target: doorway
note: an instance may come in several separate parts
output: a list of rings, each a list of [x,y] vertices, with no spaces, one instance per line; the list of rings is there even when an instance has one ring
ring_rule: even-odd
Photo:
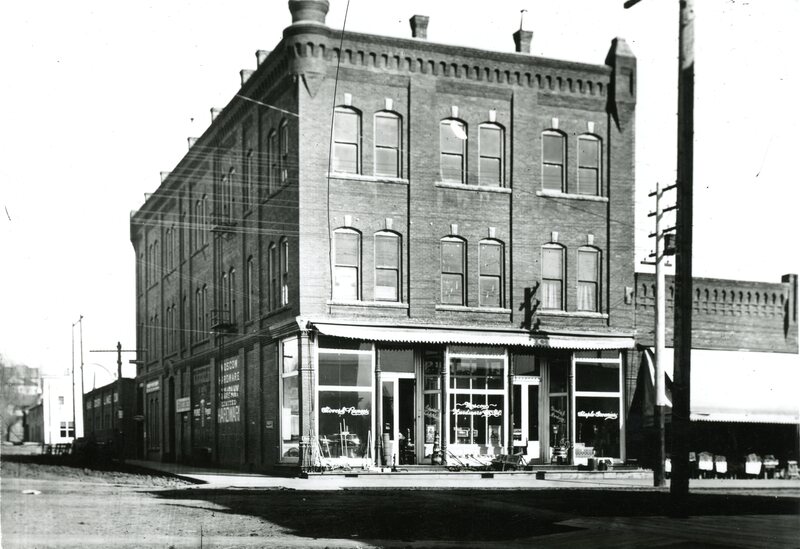
[[[513,385],[513,403],[512,424],[513,444],[515,453],[524,453],[526,461],[540,460],[540,444],[539,429],[540,407],[540,378],[532,378],[524,379],[516,378]]]
[[[383,461],[384,465],[412,465],[417,463],[415,438],[416,434],[416,381],[413,373],[384,373],[381,380],[382,418],[383,423],[381,431],[382,435]]]

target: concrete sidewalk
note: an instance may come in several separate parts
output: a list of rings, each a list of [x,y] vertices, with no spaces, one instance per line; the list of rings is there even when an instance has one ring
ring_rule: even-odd
[[[174,475],[207,488],[327,490],[386,488],[417,489],[550,489],[554,488],[595,489],[664,490],[668,488],[653,488],[652,478],[605,478],[537,479],[535,474],[522,472],[495,472],[488,478],[480,472],[427,472],[380,474],[355,471],[350,475],[335,473],[312,475],[307,478],[272,476],[253,473],[243,473],[210,467],[199,467],[180,464],[138,460],[126,460],[129,464]],[[718,491],[769,492],[769,495],[796,497],[800,496],[800,480],[754,479],[691,479],[690,484],[691,490]]]

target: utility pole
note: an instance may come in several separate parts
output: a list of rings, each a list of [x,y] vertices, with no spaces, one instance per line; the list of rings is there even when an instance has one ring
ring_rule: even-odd
[[[80,404],[83,418],[84,410],[84,404],[83,400],[84,396],[83,366],[84,366],[83,359],[82,328],[82,321],[83,317],[81,314],[78,320],[72,324],[72,385],[73,391],[72,395],[73,407],[73,438],[77,438],[78,429],[77,428],[76,406],[75,389],[75,382],[74,371],[75,367],[74,348],[74,327],[79,324],[80,330],[80,358],[81,380]]]
[[[655,232],[649,236],[655,237],[656,248],[655,253],[655,285],[656,289],[655,310],[655,367],[654,384],[655,388],[654,421],[656,429],[656,457],[654,467],[654,487],[665,487],[665,415],[667,403],[665,388],[665,374],[664,370],[666,315],[666,295],[664,265],[667,255],[672,255],[675,250],[666,244],[668,234],[675,230],[675,226],[666,228],[662,227],[664,213],[677,209],[675,205],[664,209],[662,200],[664,192],[677,188],[674,184],[662,189],[658,183],[655,191],[648,196],[656,198],[656,211],[650,215],[655,217]]]
[[[132,352],[137,353],[143,351],[134,349],[130,350],[123,350],[120,342],[118,342],[116,348],[111,350],[92,350],[89,352],[113,352],[117,354],[117,379],[116,383],[117,389],[117,403],[115,417],[116,432],[119,442],[118,452],[120,461],[124,461],[124,443],[125,445],[123,426],[124,413],[122,405],[123,401],[122,368],[122,352]]]
[[[672,430],[672,442],[671,515],[677,517],[687,516],[686,506],[689,488],[690,389],[692,317],[693,164],[694,62],[694,0],[679,0],[679,45],[677,171],[676,267],[675,286],[674,359]],[[627,10],[641,0],[626,0],[623,5]]]
[[[688,515],[686,506],[689,490],[690,399],[693,291],[692,287],[693,159],[694,63],[694,0],[680,0],[679,40],[678,111],[677,198],[677,240],[674,343],[674,378],[672,425],[672,443],[671,516],[681,517]]]

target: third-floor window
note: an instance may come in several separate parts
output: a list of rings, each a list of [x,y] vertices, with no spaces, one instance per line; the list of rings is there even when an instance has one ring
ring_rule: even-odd
[[[359,112],[354,109],[345,107],[336,107],[334,114],[333,144],[332,159],[332,171],[336,172],[357,174],[361,173],[360,157],[361,119]]]

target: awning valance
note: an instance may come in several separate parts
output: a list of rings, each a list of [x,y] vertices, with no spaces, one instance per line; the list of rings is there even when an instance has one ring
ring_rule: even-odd
[[[634,340],[630,337],[603,336],[535,335],[524,332],[476,330],[462,329],[443,329],[427,327],[395,327],[324,323],[312,323],[321,334],[331,336],[370,341],[408,343],[485,345],[533,347],[559,349],[594,350],[604,350],[633,348]]]
[[[690,399],[691,412],[690,419],[694,421],[745,422],[758,423],[800,424],[800,354],[707,350],[693,349],[692,353]],[[664,373],[671,379],[674,371],[673,349],[668,348],[664,358]],[[651,349],[646,349],[645,353],[652,353]],[[649,367],[652,381],[653,370]]]

